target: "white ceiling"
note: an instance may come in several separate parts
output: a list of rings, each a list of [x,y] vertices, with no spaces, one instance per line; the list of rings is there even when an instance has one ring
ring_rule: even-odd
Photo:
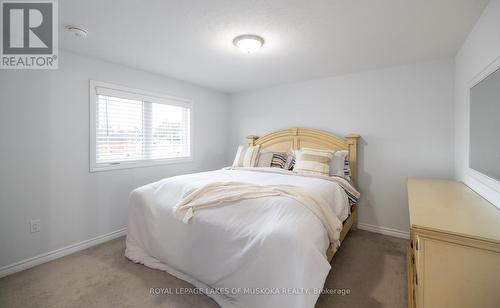
[[[259,0],[142,0],[65,0],[59,2],[61,28],[68,24],[80,25],[90,31],[86,40],[78,40],[61,30],[61,48],[146,70],[227,92],[232,92],[290,82],[336,75],[454,55],[487,4],[488,0]],[[243,54],[232,45],[232,40],[236,35],[250,33],[261,35],[267,42],[259,52],[249,55]]]

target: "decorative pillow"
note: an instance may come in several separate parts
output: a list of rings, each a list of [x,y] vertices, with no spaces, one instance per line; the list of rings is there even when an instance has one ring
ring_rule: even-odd
[[[256,165],[260,147],[260,145],[256,146],[250,146],[246,148],[243,146],[239,146],[237,152],[236,156],[233,162],[233,167],[253,167]]]
[[[284,169],[288,158],[286,153],[283,153],[277,152],[273,154],[271,162],[271,167],[275,168],[279,168]]]
[[[333,155],[333,151],[304,148],[297,152],[295,165],[293,171],[300,173],[308,173],[313,174],[324,175],[329,176],[330,164]]]
[[[274,153],[272,152],[263,152],[259,153],[259,159],[258,157],[257,167],[271,167],[271,163],[273,158]]]

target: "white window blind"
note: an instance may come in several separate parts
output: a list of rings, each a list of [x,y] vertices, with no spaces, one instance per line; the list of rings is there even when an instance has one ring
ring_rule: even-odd
[[[101,87],[99,83],[95,82],[90,85],[94,98],[94,107],[93,160],[91,166],[92,171],[132,167],[172,162],[183,161],[191,157],[190,131],[190,118],[191,108],[190,104],[184,100],[167,97],[161,97],[157,95],[137,90],[124,89],[123,87],[106,85]]]

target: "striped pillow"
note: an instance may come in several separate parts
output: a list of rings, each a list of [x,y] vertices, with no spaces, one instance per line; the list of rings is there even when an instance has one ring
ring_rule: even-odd
[[[296,172],[329,176],[329,171],[330,167],[329,165],[333,155],[333,151],[304,148],[297,153],[295,165],[293,170]]]
[[[350,163],[348,159],[348,157],[345,158],[344,167],[344,178],[345,178],[350,181],[351,179],[351,172]]]
[[[259,152],[260,148],[260,145],[256,146],[249,146],[247,149],[243,158],[243,167],[255,167],[256,165]]]
[[[296,152],[297,154],[298,150],[290,150],[287,154],[288,156],[287,161],[285,165],[285,169],[290,171],[294,171],[293,170],[295,164],[296,158]]]
[[[295,154],[290,154],[288,157],[287,163],[285,167],[285,169],[290,170],[288,171],[293,171],[295,165],[296,159]]]
[[[237,152],[236,156],[233,162],[233,167],[255,167],[259,153],[260,145],[256,146],[250,146],[246,148],[243,146],[239,146]]]
[[[284,169],[287,161],[287,154],[285,153],[276,152],[275,154],[274,152],[271,162],[271,167],[274,168],[279,168]]]

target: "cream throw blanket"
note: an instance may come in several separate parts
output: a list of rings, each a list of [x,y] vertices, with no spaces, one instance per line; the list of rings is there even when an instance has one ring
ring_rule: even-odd
[[[258,185],[242,182],[231,182],[216,182],[210,183],[186,193],[181,201],[176,205],[175,210],[176,218],[187,224],[197,211],[208,208],[220,206],[224,203],[246,199],[250,199],[275,196],[287,197],[295,200],[313,212],[320,220],[327,231],[330,241],[336,248],[340,245],[339,240],[340,232],[342,228],[342,222],[340,221],[326,202],[320,198],[314,197],[299,187],[288,185]]]

